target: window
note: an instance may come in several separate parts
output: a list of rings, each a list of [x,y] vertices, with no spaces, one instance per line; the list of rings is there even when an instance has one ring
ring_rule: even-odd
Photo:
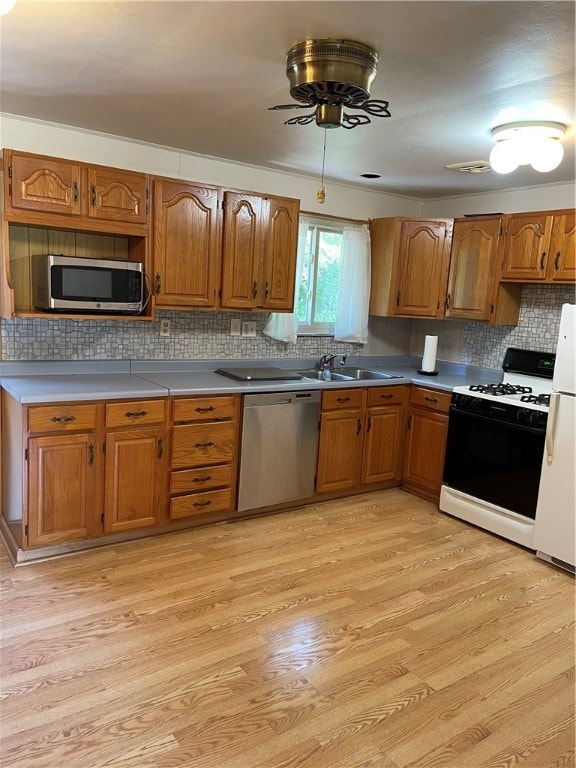
[[[333,335],[335,322],[340,278],[343,235],[343,228],[339,222],[311,223],[308,226],[303,254],[299,254],[299,261],[302,266],[297,296],[296,309],[298,324],[298,335]],[[303,237],[300,242],[304,242]]]

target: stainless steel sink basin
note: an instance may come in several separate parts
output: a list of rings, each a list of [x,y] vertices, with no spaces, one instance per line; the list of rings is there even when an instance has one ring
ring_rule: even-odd
[[[400,378],[400,376],[379,371],[374,371],[361,368],[345,367],[338,370],[338,373],[343,375],[350,379],[357,380],[366,380],[383,379]]]
[[[306,370],[299,370],[296,372],[305,378],[310,379],[317,381],[326,381],[323,377],[323,372],[315,369],[310,369]],[[354,380],[352,376],[345,375],[338,371],[332,372],[331,381],[349,381]]]

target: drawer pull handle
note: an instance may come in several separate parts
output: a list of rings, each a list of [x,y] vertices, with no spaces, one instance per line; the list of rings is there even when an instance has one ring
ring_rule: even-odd
[[[348,402],[350,399],[350,397],[346,396],[348,397],[339,397],[337,398],[337,402]]]
[[[194,502],[193,506],[199,508],[201,508],[209,506],[212,502],[209,500],[202,502]]]
[[[212,406],[208,406],[210,407],[198,407],[194,410],[199,413],[209,413],[215,410],[216,409]]]
[[[201,443],[196,443],[195,446],[197,448],[209,448],[214,446],[214,443],[210,441],[209,442]]]
[[[162,439],[158,439],[157,448],[157,458],[160,459],[163,457],[164,448],[164,444]]]
[[[88,461],[88,465],[92,466],[94,463],[95,454],[94,453],[94,445],[89,443],[88,448],[88,454],[89,458]]]
[[[358,418],[357,423],[357,430],[356,434],[358,435],[361,433],[362,429],[362,422],[360,418]]]
[[[131,418],[142,417],[148,415],[148,413],[145,409],[141,411],[134,411],[136,412],[129,411],[125,413],[125,417]]]
[[[437,403],[439,402],[437,398],[425,397],[425,401],[428,402],[433,403]]]
[[[394,395],[392,394],[381,394],[380,397],[382,399],[390,399],[394,397]]]
[[[68,423],[72,422],[76,420],[76,416],[63,416],[59,417],[55,416],[51,418],[51,421],[55,423]]]
[[[193,481],[195,483],[202,483],[207,482],[212,479],[212,476],[208,475],[207,476],[194,478]]]

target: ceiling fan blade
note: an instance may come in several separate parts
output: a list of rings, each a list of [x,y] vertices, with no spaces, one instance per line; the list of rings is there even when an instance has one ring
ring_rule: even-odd
[[[361,104],[355,105],[354,109],[360,109],[374,116],[381,117],[391,117],[391,113],[388,108],[389,106],[389,102],[384,100],[367,100]]]
[[[268,110],[278,110],[299,109],[310,108],[311,104],[300,104],[294,103],[292,104],[278,105],[268,108]]]
[[[298,116],[291,118],[283,123],[286,125],[306,125],[314,121],[316,116],[315,112],[307,115]]]
[[[342,127],[349,129],[352,129],[360,125],[370,124],[371,122],[370,118],[364,115],[352,115],[345,113],[343,113]]]

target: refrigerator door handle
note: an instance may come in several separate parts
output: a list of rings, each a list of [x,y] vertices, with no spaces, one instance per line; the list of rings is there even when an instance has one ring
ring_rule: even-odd
[[[550,403],[548,417],[545,443],[546,451],[546,459],[548,464],[551,464],[553,460],[554,446],[554,437],[556,428],[557,412],[560,395],[554,391],[550,397]]]

